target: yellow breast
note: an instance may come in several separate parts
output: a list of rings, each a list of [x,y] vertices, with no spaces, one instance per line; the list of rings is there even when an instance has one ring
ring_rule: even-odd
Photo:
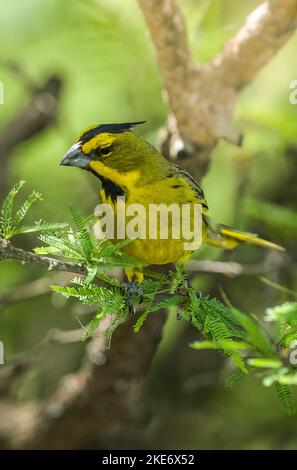
[[[125,217],[126,229],[133,218],[133,209],[136,205],[140,205],[144,210],[138,217],[138,222],[146,232],[146,239],[136,239],[122,250],[139,260],[145,265],[154,264],[165,264],[175,262],[179,260],[184,261],[191,255],[192,251],[185,250],[184,239],[173,239],[170,229],[168,239],[162,239],[160,235],[160,227],[158,227],[156,239],[152,239],[148,237],[150,220],[149,216],[150,212],[150,205],[155,204],[164,204],[168,206],[175,204],[179,205],[187,203],[192,205],[199,203],[198,196],[190,187],[173,184],[175,181],[164,181],[142,186],[137,184],[139,181],[139,174],[133,172],[128,175],[120,174],[117,181],[121,182],[122,187],[128,188],[125,208],[126,212],[132,214]],[[109,204],[113,207],[115,215],[115,227],[117,226],[118,214],[118,204],[107,194],[103,186],[100,192],[101,201]],[[116,170],[109,169],[109,176],[115,176],[114,171]],[[119,241],[115,233],[114,241]],[[169,229],[171,227],[169,218]]]

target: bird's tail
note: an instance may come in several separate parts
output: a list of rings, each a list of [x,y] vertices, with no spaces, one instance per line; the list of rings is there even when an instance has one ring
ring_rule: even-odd
[[[247,243],[256,245],[271,249],[276,249],[280,251],[285,251],[284,248],[276,244],[261,238],[256,234],[236,230],[227,226],[220,224],[213,228],[207,223],[208,227],[207,236],[205,241],[209,244],[218,247],[225,249],[232,249],[240,244]]]

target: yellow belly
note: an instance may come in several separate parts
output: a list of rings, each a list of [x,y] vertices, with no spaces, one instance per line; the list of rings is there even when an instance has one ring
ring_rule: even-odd
[[[122,250],[135,258],[145,265],[153,264],[156,265],[160,265],[174,263],[180,260],[185,260],[193,253],[190,251],[185,251],[183,241],[179,240],[141,240],[139,239],[134,241]]]
[[[139,239],[134,239],[130,244],[123,248],[123,251],[132,256],[145,265],[160,265],[172,263],[179,261],[185,262],[191,255],[194,250],[185,249],[185,241],[182,237],[175,239],[172,237],[171,226],[172,219],[168,226],[168,238],[164,239],[160,236],[160,232],[159,225],[155,239],[149,238]],[[145,211],[144,217],[139,219],[141,224],[146,230],[146,236],[149,232],[149,204],[162,204],[169,205],[173,203],[179,205],[187,203],[197,204],[199,203],[194,192],[190,190],[185,192],[184,188],[179,191],[158,183],[155,189],[151,183],[148,188],[144,187],[131,192],[129,197],[126,201],[126,212],[132,205],[137,204],[141,205]],[[110,198],[106,199],[104,190],[100,191],[101,202],[110,204],[113,208],[115,215],[115,228],[117,224],[118,212],[118,206]],[[127,226],[133,217],[127,216],[125,220]],[[115,232],[114,242],[120,241]],[[203,233],[205,231],[203,226]]]

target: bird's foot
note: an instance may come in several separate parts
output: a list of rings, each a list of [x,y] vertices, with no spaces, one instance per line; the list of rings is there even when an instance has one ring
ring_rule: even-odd
[[[136,311],[136,305],[139,304],[143,303],[144,300],[143,291],[139,285],[135,282],[129,282],[124,284],[123,285],[123,291],[126,296],[127,294],[127,302],[129,314],[134,315],[135,315]]]

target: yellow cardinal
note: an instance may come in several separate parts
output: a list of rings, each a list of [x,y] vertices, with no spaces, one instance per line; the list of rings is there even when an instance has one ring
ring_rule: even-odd
[[[103,124],[89,128],[81,134],[78,140],[69,150],[62,161],[61,165],[78,167],[89,171],[99,178],[101,182],[100,197],[101,201],[110,204],[116,215],[118,207],[118,197],[124,197],[127,208],[133,204],[140,204],[148,212],[149,204],[176,204],[181,207],[183,204],[198,205],[202,208],[202,238],[203,242],[225,249],[231,249],[242,243],[250,243],[268,248],[283,250],[282,247],[258,237],[257,235],[235,230],[226,226],[213,224],[207,215],[208,207],[204,193],[199,184],[188,172],[164,158],[161,153],[150,144],[142,137],[133,132],[133,127],[145,121],[116,124]],[[179,262],[184,263],[190,256],[192,251],[185,248],[185,241],[182,237],[177,239],[172,236],[165,240],[157,235],[157,239],[144,238],[135,239],[123,249],[139,261],[143,267],[149,265],[160,265]],[[130,282],[135,279],[140,283],[143,277],[141,267],[134,270],[126,270],[127,277]]]

